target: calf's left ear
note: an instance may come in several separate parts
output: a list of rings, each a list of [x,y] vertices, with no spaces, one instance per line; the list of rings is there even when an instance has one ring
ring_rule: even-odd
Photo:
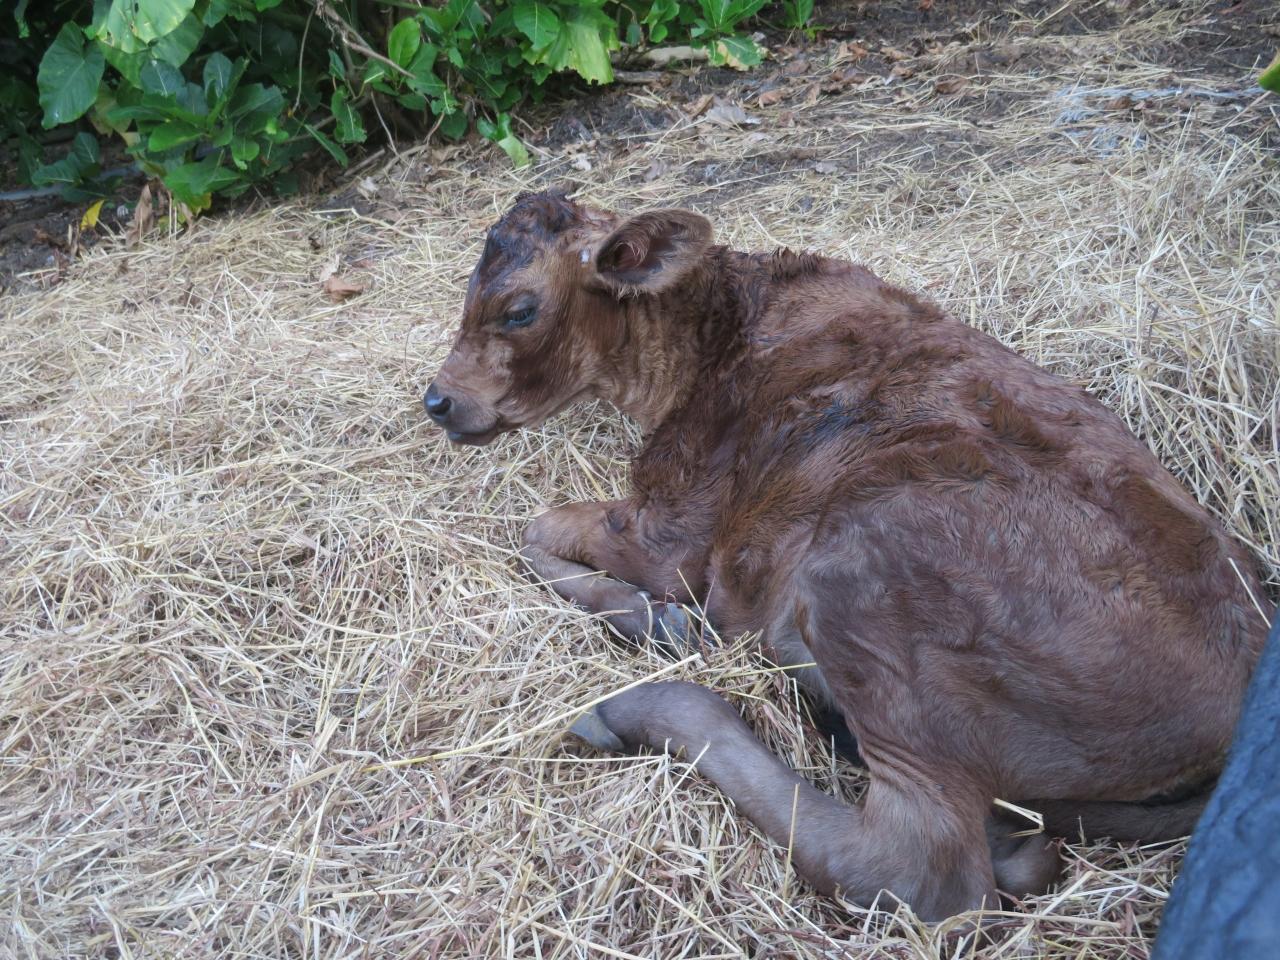
[[[620,225],[601,245],[595,259],[596,278],[616,295],[659,293],[674,286],[698,265],[712,238],[712,227],[707,219],[695,213],[678,209],[662,209],[633,216]]]

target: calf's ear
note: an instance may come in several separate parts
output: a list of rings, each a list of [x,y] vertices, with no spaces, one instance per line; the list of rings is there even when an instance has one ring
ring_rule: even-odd
[[[662,209],[633,216],[620,225],[600,246],[595,259],[596,276],[605,287],[618,295],[659,293],[674,286],[699,263],[712,238],[712,227],[707,219],[695,213],[678,209]]]

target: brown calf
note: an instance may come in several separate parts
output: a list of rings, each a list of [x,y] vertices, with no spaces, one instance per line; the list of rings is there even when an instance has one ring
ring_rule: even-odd
[[[503,431],[535,425],[580,399],[605,398],[641,423],[648,439],[633,465],[629,499],[554,508],[530,523],[522,550],[531,571],[629,636],[693,629],[676,605],[697,602],[724,636],[759,630],[766,654],[795,671],[813,697],[841,714],[857,740],[872,780],[862,804],[847,807],[813,788],[772,757],[725,700],[686,682],[643,685],[602,704],[573,728],[599,747],[620,750],[646,745],[691,757],[774,841],[791,844],[797,869],[816,886],[865,904],[887,890],[927,918],[941,918],[1010,895],[1042,890],[1056,874],[1057,856],[1045,839],[1013,840],[990,813],[997,796],[1043,812],[1050,831],[1149,840],[1189,832],[1221,764],[1267,626],[1251,561],[1116,417],[1085,393],[858,265],[809,255],[748,255],[713,244],[709,221],[686,210],[657,210],[624,219],[550,194],[523,196],[491,230],[470,284],[456,344],[424,401],[454,442],[484,444]]]

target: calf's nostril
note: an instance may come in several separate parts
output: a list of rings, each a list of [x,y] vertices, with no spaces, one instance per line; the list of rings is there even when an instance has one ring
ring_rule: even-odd
[[[424,398],[424,405],[429,415],[438,422],[447,416],[452,406],[451,398],[440,393],[433,383],[429,388]]]

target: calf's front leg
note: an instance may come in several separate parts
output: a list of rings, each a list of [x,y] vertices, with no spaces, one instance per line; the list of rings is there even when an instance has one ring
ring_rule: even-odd
[[[528,570],[549,585],[559,595],[593,613],[601,614],[619,634],[634,641],[650,637],[682,647],[697,640],[698,630],[682,607],[666,600],[653,601],[651,591],[669,595],[670,572],[663,569],[669,558],[652,558],[627,535],[628,527],[610,516],[628,508],[624,502],[576,503],[550,510],[534,519],[525,530],[520,554]],[[686,590],[674,598],[690,600]]]

